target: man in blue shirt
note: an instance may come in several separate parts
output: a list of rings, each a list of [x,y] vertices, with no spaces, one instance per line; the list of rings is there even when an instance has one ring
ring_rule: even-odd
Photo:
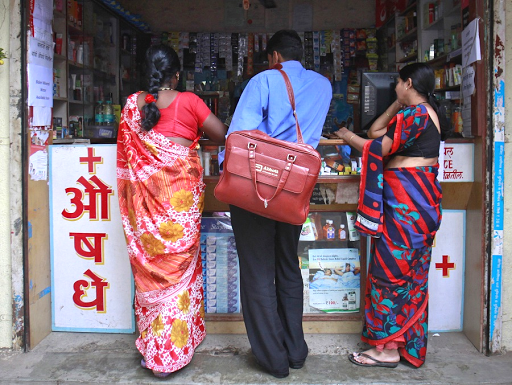
[[[288,376],[290,368],[301,369],[308,354],[302,326],[303,302],[303,283],[298,258],[298,243],[302,226],[293,225],[268,219],[231,205],[231,217],[241,269],[241,304],[245,324],[252,351],[259,364],[272,375],[279,378]],[[304,141],[316,148],[319,141],[332,96],[332,88],[328,79],[313,71],[304,69],[300,62],[303,54],[302,42],[296,31],[282,30],[275,33],[266,46],[270,69],[279,64],[289,77],[294,92],[298,119]],[[273,137],[290,141],[297,142],[294,117],[283,77],[277,70],[268,70],[255,75],[248,83],[242,94],[229,127],[228,134],[235,131],[258,129]],[[223,152],[218,161],[223,162]]]

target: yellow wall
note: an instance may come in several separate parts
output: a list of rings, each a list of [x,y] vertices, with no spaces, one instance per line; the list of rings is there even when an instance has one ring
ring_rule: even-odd
[[[21,136],[21,66],[20,61],[22,26],[20,8],[20,0],[0,0],[0,45],[8,54],[8,58],[0,68],[0,273],[0,348],[11,348],[19,350],[23,347],[23,330],[24,326],[23,317],[23,255],[22,248],[23,230],[22,219]]]
[[[11,322],[12,318],[11,301],[11,286],[10,231],[9,177],[10,149],[9,142],[10,133],[9,114],[9,60],[4,60],[4,64],[0,66],[0,180],[0,219],[0,259],[0,289],[0,332],[0,348],[11,347]],[[5,51],[9,49],[9,0],[0,0],[0,14],[4,15],[0,21],[0,46]]]

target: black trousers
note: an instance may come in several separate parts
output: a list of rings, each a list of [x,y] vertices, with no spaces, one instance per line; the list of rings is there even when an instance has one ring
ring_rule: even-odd
[[[280,374],[289,373],[289,364],[304,362],[309,351],[304,336],[302,325],[303,303],[303,284],[297,252],[301,226],[293,225],[268,219],[231,205],[231,218],[240,265],[241,281],[241,301],[243,317],[252,351],[259,363],[270,372]]]

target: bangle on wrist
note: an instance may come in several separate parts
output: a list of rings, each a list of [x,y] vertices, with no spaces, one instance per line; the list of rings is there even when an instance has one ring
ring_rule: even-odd
[[[387,112],[387,110],[385,113],[388,118],[392,118],[391,117]]]
[[[349,146],[351,144],[351,140],[356,136],[356,134],[352,134],[352,135],[348,141]]]

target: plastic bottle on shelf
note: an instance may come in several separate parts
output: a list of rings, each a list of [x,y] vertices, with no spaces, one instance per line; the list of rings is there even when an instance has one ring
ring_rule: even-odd
[[[325,226],[323,228],[324,233],[324,237],[325,239],[330,241],[335,240],[335,229],[333,225],[333,221],[328,219],[327,218]]]
[[[113,126],[115,123],[115,117],[113,108],[111,100],[107,100],[103,110],[104,114],[104,125],[107,126]]]
[[[78,47],[77,52],[77,63],[82,64],[84,63],[84,51],[83,46],[81,43]]]
[[[211,163],[211,153],[207,151],[205,151],[203,152],[203,156],[204,166],[203,164],[204,171],[204,175],[206,176],[210,176],[211,172],[211,167],[210,169]]]
[[[345,225],[344,224],[340,224],[340,228],[338,232],[340,242],[341,241],[346,241],[347,239],[347,233],[345,229]]]
[[[104,125],[104,118],[103,105],[103,101],[101,100],[99,100],[95,108],[95,125],[99,126]]]

